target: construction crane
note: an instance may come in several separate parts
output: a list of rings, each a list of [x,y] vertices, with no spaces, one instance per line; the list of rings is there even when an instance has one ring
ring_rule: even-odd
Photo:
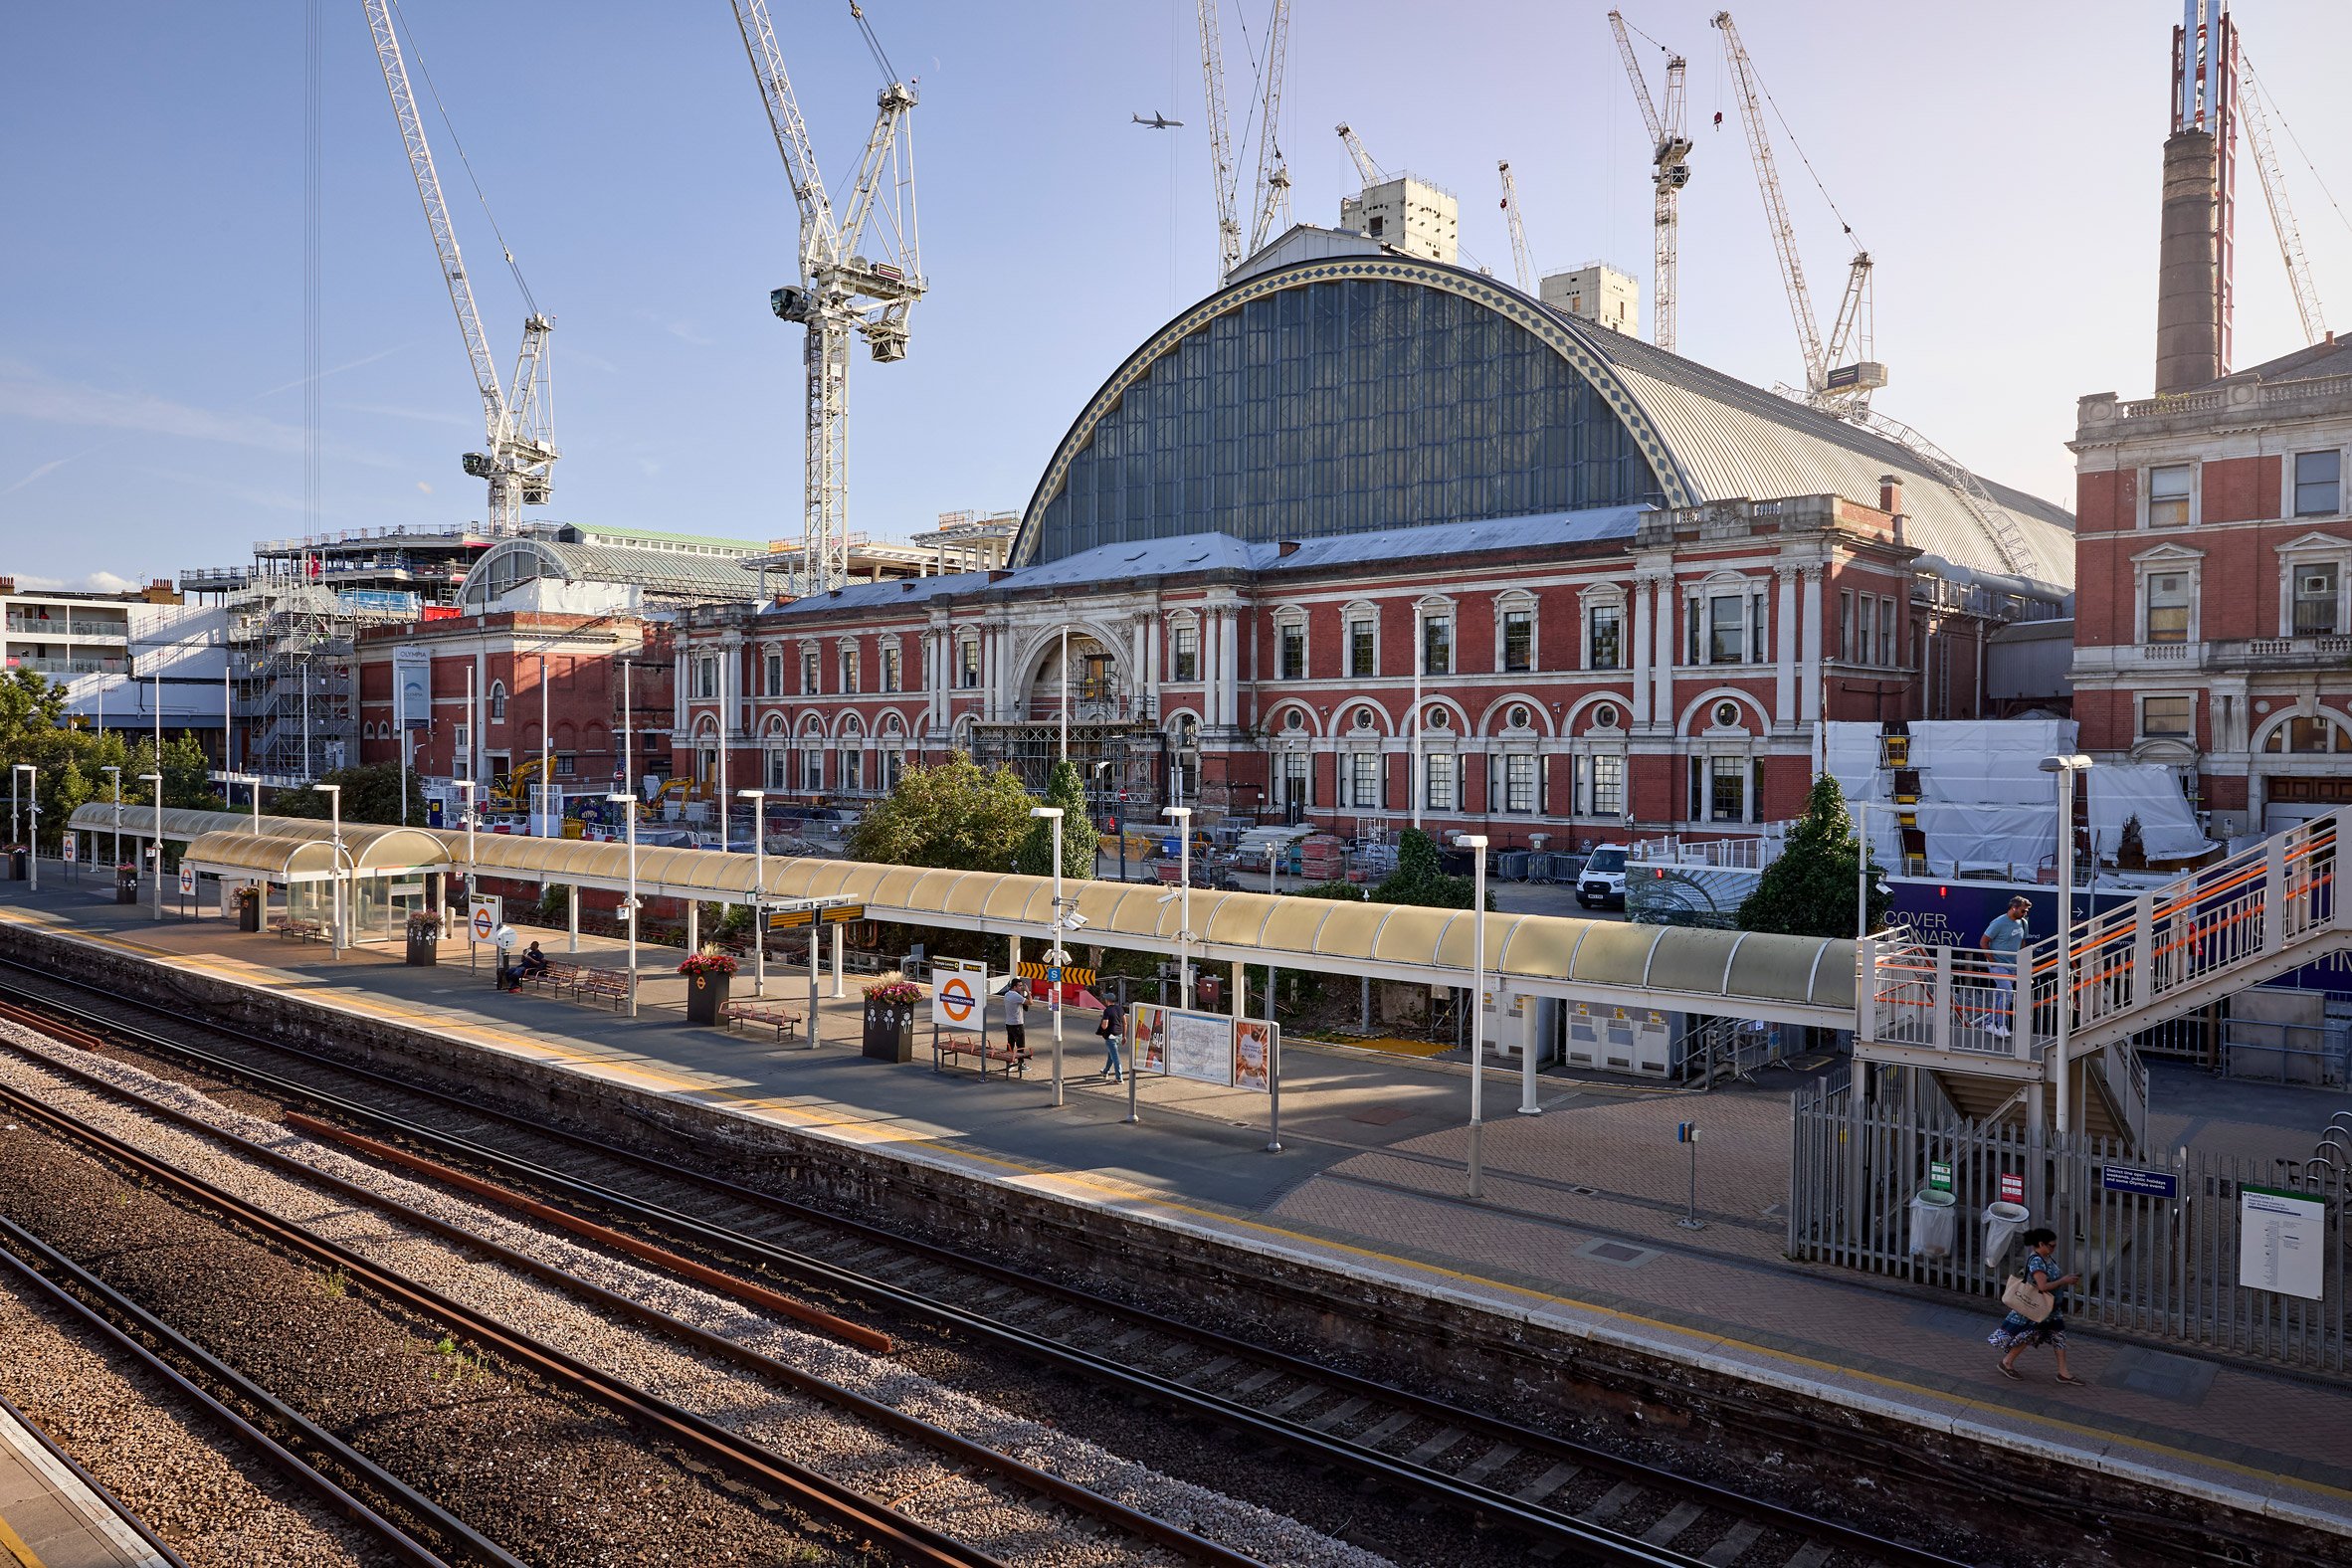
[[[1684,131],[1686,61],[1679,55],[1666,50],[1663,112],[1654,104],[1642,67],[1621,14],[1613,10],[1607,15],[1653,145],[1655,271],[1653,295],[1654,343],[1670,353],[1676,349],[1676,312],[1678,258],[1678,196],[1690,177],[1688,156],[1693,146]]]
[[[1497,165],[1502,194],[1501,205],[1506,215],[1517,286],[1522,293],[1533,296],[1537,291],[1536,273],[1531,261],[1513,177],[1507,161],[1499,161]]]
[[[1385,171],[1370,157],[1361,140],[1347,123],[1343,122],[1334,127],[1355,165],[1366,188],[1379,183],[1387,178]]]
[[[1235,164],[1228,116],[1219,11],[1221,0],[1196,0],[1218,226],[1221,283],[1236,270],[1245,255],[1254,254],[1271,236],[1277,221],[1287,222],[1290,183],[1276,137],[1288,32],[1288,0],[1274,0],[1267,36],[1268,51],[1262,75],[1261,94],[1254,110],[1260,117],[1258,160],[1251,207],[1252,222],[1246,251],[1239,212],[1238,170]]]
[[[771,291],[770,309],[780,320],[805,326],[805,479],[802,562],[789,588],[800,595],[825,593],[847,581],[847,376],[851,333],[864,337],[878,362],[896,362],[907,354],[909,309],[925,291],[917,244],[909,112],[918,100],[912,84],[897,79],[858,4],[849,6],[885,81],[877,97],[878,114],[839,214],[826,189],[785,68],[765,0],[732,0],[735,15],[800,214],[799,282]],[[870,228],[879,256],[867,255]]]
[[[488,484],[488,525],[492,532],[515,532],[522,504],[543,505],[551,494],[552,468],[559,455],[553,440],[547,340],[553,324],[523,290],[528,312],[508,394],[501,388],[411,85],[394,22],[391,0],[364,0],[378,58],[447,288],[484,404],[487,451],[464,454],[463,471]],[[520,274],[509,251],[504,256],[520,287]]]
[[[2267,111],[2243,46],[2232,51],[2237,77],[2236,106],[2242,110],[2256,164],[2259,180],[2277,239],[2306,343],[2316,342],[2326,335],[2322,307],[2271,140]]]
[[[1721,32],[1725,54],[1738,94],[1737,101],[1806,368],[1806,400],[1833,413],[1850,408],[1866,409],[1870,393],[1886,383],[1885,366],[1871,359],[1871,258],[1857,245],[1840,307],[1827,343],[1822,337],[1799,257],[1762,107],[1764,91],[1728,11],[1720,11],[1710,24]]]

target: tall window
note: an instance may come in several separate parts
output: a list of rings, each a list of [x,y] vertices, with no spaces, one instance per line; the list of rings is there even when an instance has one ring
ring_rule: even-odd
[[[1588,613],[1588,636],[1587,669],[1616,670],[1624,668],[1624,609],[1622,605],[1612,603],[1594,605]]]
[[[2335,451],[2299,453],[2294,456],[2294,514],[2298,516],[2335,515],[2340,509],[2341,453]]]
[[[979,641],[974,637],[958,641],[958,685],[965,689],[978,688],[981,678],[981,653]]]
[[[1866,664],[1872,661],[1872,647],[1876,626],[1877,599],[1874,595],[1862,594],[1858,600],[1859,626],[1856,642],[1859,662]]]
[[[1423,675],[1451,675],[1453,663],[1453,618],[1446,614],[1430,614],[1423,617]]]
[[[844,643],[841,652],[842,692],[855,693],[862,689],[861,681],[860,651],[855,643]]]
[[[895,692],[901,690],[902,671],[901,667],[902,651],[896,638],[884,639],[881,649],[881,691]]]
[[[1746,758],[1737,757],[1692,758],[1692,783],[1691,820],[1745,821],[1748,771]]]
[[[855,793],[864,789],[864,751],[857,749],[846,749],[840,753],[840,787],[844,792]]]
[[[1839,645],[1841,662],[1854,663],[1856,630],[1855,609],[1855,594],[1850,590],[1840,590],[1840,620]]]
[[[2191,491],[2192,468],[2189,464],[2151,468],[2148,473],[2148,523],[2150,527],[2183,526],[2191,522]]]
[[[1745,645],[1745,596],[1736,593],[1710,595],[1707,600],[1708,640],[1707,662],[1718,664],[1742,662]]]
[[[1311,805],[1309,758],[1304,752],[1289,752],[1282,755],[1281,798],[1284,804]]]
[[[1894,654],[1897,600],[1890,596],[1880,600],[1877,664],[1883,667],[1892,667],[1896,662]]]
[[[1589,815],[1601,817],[1621,817],[1624,813],[1624,757],[1614,754],[1601,754],[1588,758],[1589,791],[1587,800],[1580,803]]]
[[[1348,674],[1352,678],[1367,679],[1376,676],[1376,648],[1375,623],[1369,616],[1350,619],[1347,624]]]
[[[780,652],[768,651],[763,656],[763,691],[767,696],[783,695],[783,662]]]
[[[819,654],[814,647],[804,647],[801,653],[800,666],[800,692],[805,696],[819,693]]]
[[[490,688],[488,700],[488,720],[494,723],[504,721],[507,698],[506,688],[502,683],[493,682]],[[706,666],[708,661],[700,662]],[[701,694],[708,695],[712,693],[705,692]]]
[[[2143,737],[2188,739],[2192,733],[2193,698],[2185,695],[2173,696],[2146,696],[2141,698],[2141,715],[2140,732]]]
[[[1425,783],[1424,804],[1429,810],[1452,811],[1456,806],[1457,757],[1450,753],[1430,753],[1425,758]]]
[[[1515,753],[1505,757],[1504,811],[1516,814],[1533,814],[1537,808],[1538,759],[1533,754]]]
[[[765,753],[764,787],[774,792],[784,792],[790,790],[789,769],[789,753],[780,748],[771,748]]]
[[[1349,754],[1350,805],[1359,809],[1379,809],[1382,805],[1381,754],[1373,752],[1358,752]]]
[[[2147,579],[2146,622],[2142,641],[2149,644],[2180,644],[2188,641],[2191,616],[2190,578],[2186,572],[2151,573]],[[2301,614],[2301,602],[2298,594],[2297,619]],[[2332,593],[2329,613],[2332,619]]]
[[[1290,621],[1279,625],[1276,630],[1278,679],[1289,681],[1303,680],[1306,676],[1306,629],[1302,622]]]
[[[1177,683],[1190,683],[1199,680],[1199,633],[1196,626],[1180,625],[1173,629],[1171,656],[1171,680]]]
[[[2303,636],[2334,635],[2343,629],[2337,624],[2341,567],[2338,562],[2296,566],[2293,572],[2293,634]]]
[[[820,793],[823,789],[823,752],[813,740],[804,744],[802,755],[802,790],[807,793]]]
[[[1534,611],[1527,609],[1514,609],[1504,611],[1502,618],[1501,645],[1502,670],[1507,673],[1526,673],[1534,669]]]

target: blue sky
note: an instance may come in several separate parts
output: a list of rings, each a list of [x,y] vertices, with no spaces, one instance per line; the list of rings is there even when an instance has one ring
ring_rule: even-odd
[[[245,559],[254,540],[301,534],[302,7],[284,0],[209,7],[129,1],[18,8],[0,64],[0,195],[13,219],[0,259],[0,569],[32,579],[139,578]],[[792,278],[796,216],[727,4],[407,0],[403,12],[538,301],[556,316],[557,518],[765,537],[799,531],[799,334],[768,316],[766,291]],[[2144,396],[2151,376],[2157,191],[2172,4],[2100,0],[2022,8],[1853,0],[1757,1],[1737,9],[1742,36],[1815,170],[1877,261],[1877,351],[1895,378],[1878,403],[1993,477],[2065,500],[2074,399],[2101,390]],[[1214,237],[1192,7],[1174,0],[865,1],[897,69],[920,78],[916,146],[924,269],[932,282],[903,364],[852,363],[852,525],[892,537],[955,507],[1019,507],[1075,411],[1138,339],[1213,284]],[[1508,276],[1493,164],[1512,161],[1540,268],[1614,260],[1649,283],[1650,203],[1643,131],[1596,0],[1296,0],[1284,124],[1298,218],[1330,222],[1354,175],[1331,125],[1346,118],[1389,169],[1408,167],[1460,193],[1467,249]],[[456,462],[482,439],[476,398],[356,0],[325,6],[323,529],[479,517],[483,494]],[[1624,0],[1630,20],[1689,56],[1695,174],[1683,205],[1681,351],[1762,385],[1797,377],[1798,352],[1715,35],[1694,0]],[[2337,90],[2352,11],[2320,0],[2240,0],[2245,45],[2322,175],[2352,201],[2352,106]],[[877,72],[843,3],[772,1],[825,170],[845,171],[872,118]],[[2299,335],[2252,163],[2241,177],[2239,363],[2285,351]],[[431,126],[494,349],[510,358],[523,313],[439,121]],[[2282,132],[2279,149],[2320,287],[2352,327],[2352,232]],[[1833,310],[1847,251],[1815,183],[1784,137],[1781,166],[1819,310]],[[1242,16],[1228,0],[1225,34],[1237,118],[1249,96]],[[1128,126],[1157,107],[1189,122],[1175,133]]]

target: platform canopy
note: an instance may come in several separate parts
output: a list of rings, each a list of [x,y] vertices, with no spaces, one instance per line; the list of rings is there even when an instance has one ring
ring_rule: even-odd
[[[191,840],[182,863],[196,870],[223,876],[289,883],[327,881],[333,877],[334,847],[327,837],[215,829]],[[451,869],[447,849],[435,835],[416,829],[365,827],[344,829],[345,877],[360,880],[406,877]]]
[[[1507,992],[1639,1008],[1854,1028],[1857,962],[1854,941],[1632,924],[1529,913],[1484,914],[1488,970]],[[634,884],[641,895],[729,902],[823,900],[862,904],[870,918],[1042,940],[1050,934],[1052,883],[1050,878],[699,850],[639,848]],[[1191,892],[1192,955],[1205,962],[1235,962],[1423,984],[1466,984],[1473,961],[1476,916],[1469,911],[1196,888]],[[625,891],[632,883],[627,844],[478,833],[472,851],[483,874],[561,885]],[[1085,923],[1071,941],[1174,955],[1187,901],[1160,884],[1088,881],[1069,884]],[[381,868],[462,870],[469,852],[464,831],[344,826],[346,847]],[[276,853],[256,841],[324,841],[326,823],[265,816],[261,835],[236,813],[165,812],[166,837],[191,841],[223,859],[236,853],[229,840],[247,839],[256,858]],[[79,808],[74,827],[101,832],[111,827],[111,806]]]

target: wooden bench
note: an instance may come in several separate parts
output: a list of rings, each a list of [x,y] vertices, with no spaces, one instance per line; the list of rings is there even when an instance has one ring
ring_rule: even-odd
[[[326,927],[317,920],[280,916],[270,921],[270,929],[280,937],[309,941],[323,940],[326,936]]]
[[[956,1031],[936,1030],[933,1042],[934,1073],[958,1058],[969,1057],[978,1059],[980,1076],[987,1077],[990,1062],[1001,1064],[1005,1076],[1025,1076],[1030,1054],[1027,1049],[1016,1051],[996,1038]]]
[[[578,966],[572,985],[572,995],[577,1000],[595,1000],[612,1004],[617,1010],[626,1006],[629,994],[629,977],[627,972]]]
[[[576,963],[551,961],[544,969],[536,972],[522,972],[521,979],[542,991],[552,988],[567,992],[575,989],[584,967]]]
[[[802,1015],[774,1003],[759,1001],[732,1001],[725,1005],[724,1022],[730,1031],[737,1022],[757,1023],[773,1027],[778,1045],[782,1043],[797,1031],[802,1022]]]

